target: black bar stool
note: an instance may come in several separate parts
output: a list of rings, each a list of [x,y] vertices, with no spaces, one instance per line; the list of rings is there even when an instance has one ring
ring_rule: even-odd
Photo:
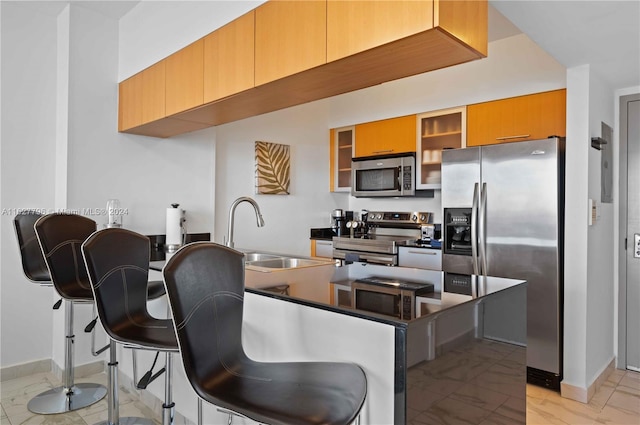
[[[211,242],[200,242],[184,246],[168,261],[163,271],[167,294],[172,312],[182,359],[187,377],[199,397],[225,410],[261,423],[274,425],[325,424],[344,425],[359,421],[359,415],[366,397],[367,383],[364,371],[357,364],[332,362],[300,362],[262,363],[249,359],[243,350],[241,337],[244,291],[244,255],[237,251]]]
[[[14,221],[15,231],[19,246],[22,266],[24,274],[29,281],[46,286],[52,286],[53,284],[39,245],[35,232],[34,227],[35,222],[43,215],[38,212],[34,211],[24,211],[15,216]]]
[[[153,318],[147,310],[148,288],[147,290],[150,253],[149,239],[145,236],[125,229],[109,228],[94,233],[82,245],[82,251],[94,296],[100,321],[112,341],[111,345],[109,369],[109,418],[107,424],[148,424],[144,418],[119,418],[117,376],[116,341],[128,348],[143,349],[164,352],[166,356],[165,371],[165,400],[163,406],[163,425],[173,424],[174,408],[171,391],[172,367],[172,353],[179,351],[172,320]]]
[[[102,399],[106,394],[106,388],[102,385],[91,383],[74,383],[73,343],[74,339],[73,324],[73,310],[75,302],[94,302],[80,250],[80,246],[87,237],[96,230],[96,222],[78,215],[58,214],[49,214],[41,217],[35,221],[34,228],[42,253],[54,286],[65,302],[65,326],[66,330],[65,359],[63,386],[54,388],[38,395],[29,401],[27,406],[30,411],[41,414],[54,414],[72,411],[88,406]]]

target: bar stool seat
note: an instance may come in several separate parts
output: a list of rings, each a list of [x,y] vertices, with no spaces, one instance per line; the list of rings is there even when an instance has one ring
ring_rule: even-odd
[[[95,298],[98,316],[114,347],[116,342],[130,348],[165,352],[165,401],[163,405],[163,425],[173,424],[174,410],[171,393],[172,363],[172,353],[179,351],[172,319],[159,319],[150,315],[147,309],[147,300],[151,293],[148,279],[149,269],[150,247],[148,238],[135,232],[119,228],[107,228],[94,233],[82,245],[82,252],[92,290]],[[109,417],[108,424],[119,424],[119,413],[117,398],[117,363],[115,348],[112,348],[109,369]],[[141,418],[127,418],[128,423],[143,423]]]
[[[173,317],[185,371],[191,385],[200,398],[230,412],[264,424],[279,425],[325,424],[346,425],[358,420],[367,393],[367,384],[365,372],[357,364],[340,362],[283,362],[267,363],[254,361],[245,354],[241,339],[244,292],[244,255],[240,252],[211,242],[198,242],[184,246],[168,261],[163,270],[164,279]]]

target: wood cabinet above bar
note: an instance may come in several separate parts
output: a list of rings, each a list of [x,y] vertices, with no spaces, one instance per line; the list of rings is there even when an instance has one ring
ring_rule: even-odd
[[[297,68],[290,48],[282,50],[275,48],[266,56],[257,54],[265,34],[282,34],[284,29],[276,29],[276,25],[286,25],[286,20],[269,23],[267,18],[258,23],[258,17],[276,11],[279,17],[289,9],[296,16],[300,1],[277,1],[277,7],[271,6],[273,0],[255,9],[255,83],[252,87],[216,100],[206,100],[203,105],[147,123],[125,126],[121,122],[120,131],[159,137],[168,137],[265,113],[348,92],[485,57],[487,53],[487,0],[433,0],[423,1],[405,0],[373,2],[359,1],[313,1],[316,8],[324,12],[322,19],[326,20],[325,61],[315,59]],[[135,103],[121,95],[119,102],[120,116],[136,116],[127,110]],[[265,63],[283,63],[284,68],[259,71]],[[306,51],[305,44],[306,31],[299,34],[297,48]],[[366,14],[355,13],[363,7],[371,8]],[[216,70],[207,69],[204,78],[209,74]],[[317,31],[312,31],[315,40],[318,35]],[[367,27],[371,38],[367,40]],[[317,40],[312,43],[316,51]],[[344,44],[340,45],[340,33]],[[319,2],[325,6],[317,8]]]

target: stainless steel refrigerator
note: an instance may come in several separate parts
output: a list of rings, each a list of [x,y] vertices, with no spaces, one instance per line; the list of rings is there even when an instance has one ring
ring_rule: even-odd
[[[526,280],[526,312],[519,311],[510,305],[484,305],[484,337],[527,344],[527,382],[559,390],[562,377],[564,220],[564,139],[555,137],[547,139],[443,151],[442,164],[443,248],[442,264],[445,272],[465,274],[481,274]],[[520,336],[517,331],[518,323],[522,323]]]

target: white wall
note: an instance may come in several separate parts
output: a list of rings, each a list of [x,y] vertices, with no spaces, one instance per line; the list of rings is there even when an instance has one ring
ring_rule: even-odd
[[[1,2],[1,11],[1,101],[2,105],[1,126],[1,202],[2,206],[1,227],[1,243],[2,263],[0,285],[1,321],[0,366],[14,365],[25,361],[51,358],[52,332],[51,317],[54,300],[53,289],[40,287],[28,281],[23,274],[12,221],[17,208],[52,208],[54,201],[54,162],[50,160],[55,156],[56,100],[56,16],[31,11],[11,2]]]
[[[215,130],[211,129],[166,140],[117,133],[117,92],[119,45],[118,21],[75,3],[58,18],[60,11],[27,2],[2,2],[2,104],[2,208],[64,208],[77,210],[95,220],[101,228],[106,218],[98,209],[105,207],[108,198],[118,198],[129,212],[124,218],[124,227],[147,234],[165,233],[165,208],[177,201],[187,212],[187,225],[190,232],[213,232],[215,139]],[[2,367],[51,357],[62,367],[63,310],[52,311],[51,306],[55,300],[51,290],[34,287],[23,279],[11,220],[14,214],[2,215]],[[76,309],[76,365],[95,360],[88,353],[88,339],[81,330],[89,319],[90,308],[82,306]],[[9,325],[20,323],[19,329]]]
[[[587,229],[588,246],[587,267],[587,323],[588,335],[587,339],[586,382],[590,386],[614,357],[614,317],[615,293],[614,266],[617,262],[614,252],[615,242],[614,212],[613,203],[601,203],[601,151],[589,147],[589,171],[588,198],[597,200],[598,216],[595,223]],[[615,99],[613,90],[600,79],[596,73],[590,70],[589,77],[590,100],[589,105],[589,139],[602,136],[601,131],[602,122],[615,129],[614,116]],[[612,172],[619,174],[619,168],[615,168]]]
[[[591,137],[601,137],[601,121],[614,128],[614,92],[591,72],[589,64],[567,70],[567,150],[566,215],[565,270],[564,369],[564,384],[586,390],[606,367],[614,357],[614,296],[616,291],[614,277],[614,204],[600,204],[601,153],[590,146]],[[598,200],[599,216],[593,226],[588,226],[589,210],[588,199]]]

